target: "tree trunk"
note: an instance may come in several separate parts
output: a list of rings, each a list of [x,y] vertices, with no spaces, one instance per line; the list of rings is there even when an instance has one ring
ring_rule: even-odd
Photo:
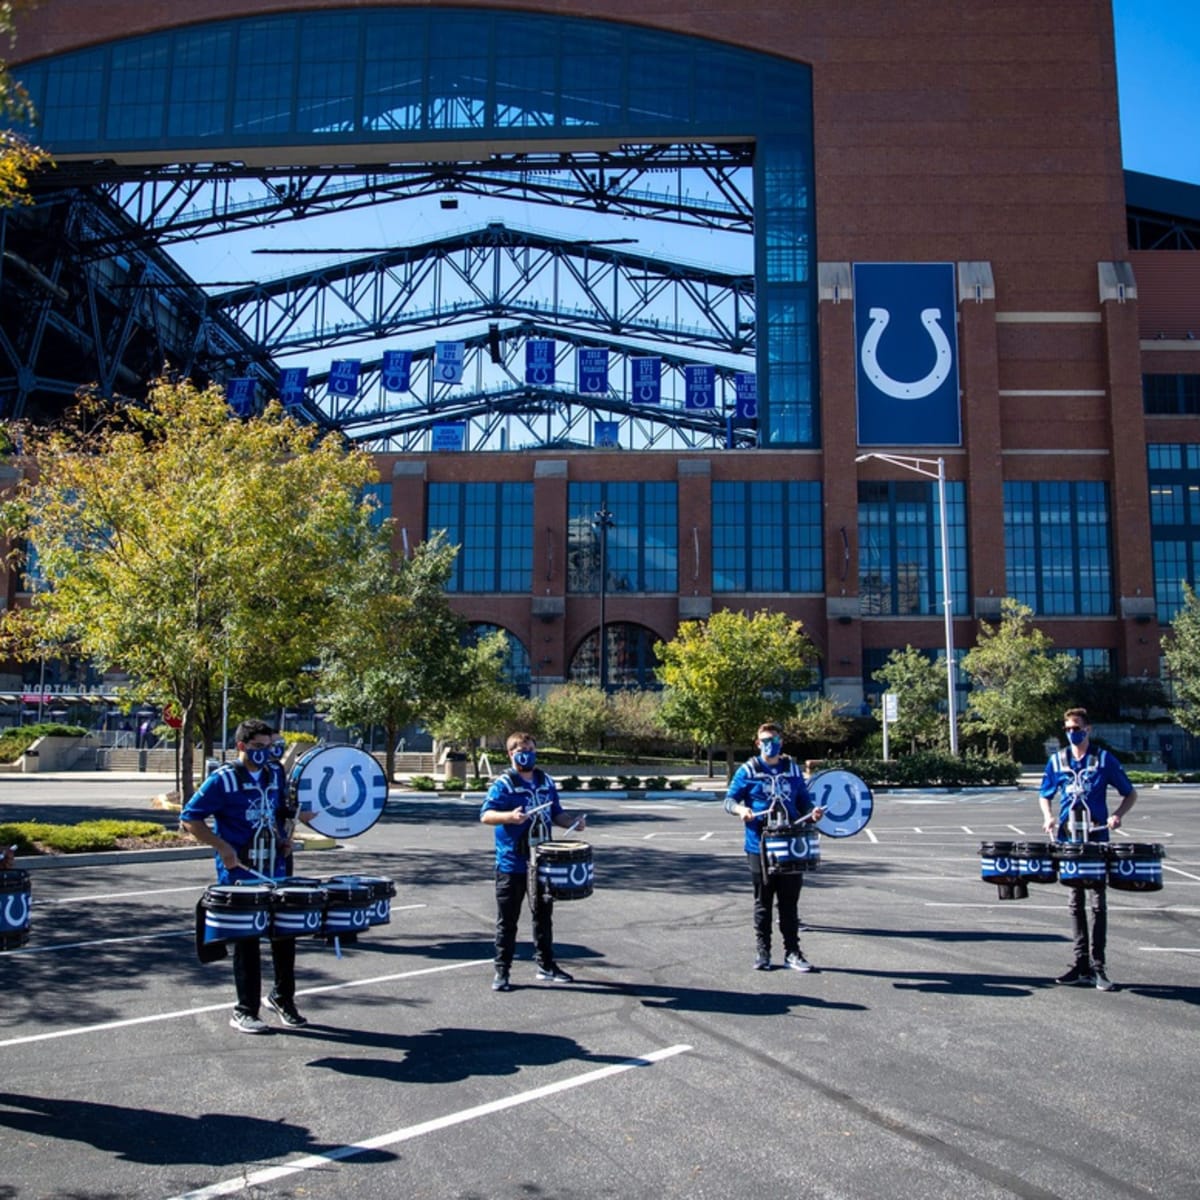
[[[181,739],[179,761],[179,783],[181,803],[185,805],[194,790],[194,724],[193,707],[181,705],[182,715],[182,724],[179,733]]]
[[[391,725],[384,726],[386,740],[385,753],[385,767],[386,777],[389,784],[395,779],[396,762],[395,757],[395,749],[398,738],[399,728]]]

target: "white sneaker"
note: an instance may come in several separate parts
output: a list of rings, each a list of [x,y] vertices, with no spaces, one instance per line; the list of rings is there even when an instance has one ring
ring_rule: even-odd
[[[258,1017],[247,1013],[241,1013],[235,1011],[229,1021],[230,1026],[241,1033],[252,1034],[264,1034],[270,1032],[270,1027]]]

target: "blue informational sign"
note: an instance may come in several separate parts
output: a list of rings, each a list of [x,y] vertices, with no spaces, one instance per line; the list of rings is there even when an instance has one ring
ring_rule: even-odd
[[[637,404],[650,404],[657,405],[661,403],[661,359],[657,357],[630,358],[631,384],[631,402]]]
[[[619,448],[619,422],[613,421],[603,421],[597,420],[594,425],[594,445],[598,448]]]
[[[735,377],[735,418],[740,421],[756,422],[758,417],[757,408],[757,391],[756,374],[748,372],[736,372]]]
[[[227,380],[226,385],[226,393],[227,403],[234,413],[240,417],[250,416],[254,411],[256,397],[254,380],[250,378],[236,378]]]
[[[328,394],[344,398],[355,398],[358,393],[358,384],[361,367],[361,360],[334,360],[331,364],[328,380]]]
[[[715,367],[711,365],[693,365],[685,367],[685,411],[700,411],[713,410],[715,406]]]
[[[289,409],[302,407],[304,403],[308,369],[304,367],[281,369],[279,383],[280,399],[285,408]]]
[[[463,449],[466,426],[464,422],[435,424],[432,428],[431,435],[431,450],[436,451],[459,452]]]
[[[414,353],[410,350],[392,350],[383,352],[381,379],[383,390],[387,392],[396,392],[409,390],[411,385],[411,366]]]
[[[437,341],[436,345],[435,362],[435,378],[436,382],[457,384],[462,381],[465,365],[465,343],[461,341],[453,342]]]
[[[955,272],[953,263],[855,264],[853,268],[857,367],[858,444],[863,446],[934,445],[961,445],[961,421],[958,375]]]
[[[608,390],[608,350],[601,348],[579,348],[577,355],[577,388],[581,394],[605,394]]]
[[[526,342],[525,382],[531,385],[546,386],[555,384],[555,344],[553,340],[543,339],[533,339]]]

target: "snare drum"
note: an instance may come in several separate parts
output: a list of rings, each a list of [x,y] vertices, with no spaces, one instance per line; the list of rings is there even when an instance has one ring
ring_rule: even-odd
[[[1107,877],[1109,847],[1104,843],[1090,842],[1086,843],[1057,843],[1054,847],[1054,855],[1057,860],[1059,882],[1066,886],[1081,888],[1096,888],[1104,886]]]
[[[390,903],[397,893],[393,880],[385,877],[351,875],[334,877],[328,882],[350,882],[365,886],[368,890],[370,902],[368,912],[368,922],[371,927],[390,923]]]
[[[1163,885],[1162,864],[1165,848],[1160,844],[1120,843],[1110,844],[1107,865],[1107,882],[1113,889],[1125,891],[1160,891]]]
[[[1025,899],[1028,895],[1028,889],[1019,867],[1018,842],[982,842],[980,848],[981,878],[983,882],[997,885],[999,900]]]
[[[271,937],[281,939],[320,934],[322,929],[328,894],[317,879],[290,878],[279,881],[272,891],[271,902],[272,916]]]
[[[586,898],[592,894],[594,881],[592,849],[589,843],[578,841],[548,841],[540,844],[536,850],[536,864],[537,878],[547,897],[553,900],[574,900]]]
[[[271,910],[273,887],[265,884],[226,884],[209,886],[204,893],[200,905],[203,912],[203,941],[207,943],[241,940],[269,936],[271,929]]]
[[[1053,844],[1049,842],[1029,842],[1015,844],[1018,874],[1022,882],[1043,884],[1056,882],[1058,874],[1058,864],[1053,855]]]
[[[322,885],[327,897],[321,932],[328,936],[341,936],[358,933],[368,928],[373,900],[370,889],[354,877],[343,877],[324,881]]]
[[[794,825],[763,832],[761,836],[762,860],[765,875],[770,876],[800,873],[817,869],[820,864],[820,840],[812,825]]]
[[[0,870],[0,952],[18,948],[27,942],[31,925],[31,888],[29,871],[17,868]]]

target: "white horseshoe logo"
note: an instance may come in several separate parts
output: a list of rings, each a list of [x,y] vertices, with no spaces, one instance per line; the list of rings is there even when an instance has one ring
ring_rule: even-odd
[[[26,921],[29,913],[29,905],[28,896],[23,892],[12,895],[6,903],[4,911],[6,924],[13,929],[21,928]],[[14,908],[19,902],[19,907],[14,912]]]
[[[322,925],[323,913],[319,910],[314,910],[304,915],[304,928],[311,930],[317,929]]]
[[[922,379],[907,383],[895,380],[879,367],[876,355],[877,345],[890,320],[890,310],[874,307],[868,310],[872,323],[864,337],[861,349],[861,360],[864,371],[874,386],[890,398],[913,400],[925,398],[938,389],[949,376],[952,362],[949,340],[940,325],[941,310],[937,308],[922,309],[921,319],[935,347],[936,361],[930,372]]]
[[[573,885],[582,885],[588,883],[589,871],[588,869],[589,865],[585,862],[580,862],[569,867],[567,875],[568,882]]]
[[[254,914],[253,923],[253,929],[257,932],[262,933],[268,928],[270,916],[269,911]]]
[[[546,384],[549,380],[549,368],[545,366],[535,366],[530,368],[530,373],[532,377],[532,382],[536,384]]]

